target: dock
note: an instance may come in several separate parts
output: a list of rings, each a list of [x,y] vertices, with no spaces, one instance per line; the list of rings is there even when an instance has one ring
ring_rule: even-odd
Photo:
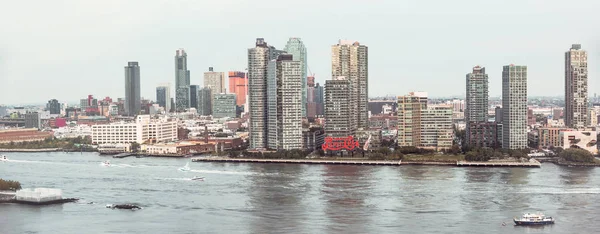
[[[192,162],[220,162],[243,163],[283,163],[306,164],[319,164],[342,165],[376,165],[399,166],[402,164],[400,160],[396,161],[384,161],[362,160],[329,160],[311,159],[307,160],[301,159],[260,159],[238,158],[212,157],[208,158],[196,158],[192,159]]]
[[[122,153],[120,154],[114,155],[113,158],[124,158],[136,155],[132,153]]]
[[[462,166],[483,167],[541,167],[541,163],[535,160],[531,160],[531,161],[524,162],[506,161],[489,161],[485,162],[467,161],[459,161],[455,164],[458,166]]]

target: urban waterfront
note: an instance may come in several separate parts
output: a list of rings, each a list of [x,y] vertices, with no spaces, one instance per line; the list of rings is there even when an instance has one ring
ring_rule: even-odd
[[[20,181],[24,188],[35,187],[62,188],[64,197],[78,197],[83,199],[78,203],[39,207],[0,203],[0,233],[257,233],[482,233],[594,233],[600,226],[595,220],[600,213],[600,204],[596,201],[600,196],[600,168],[586,168],[562,167],[546,163],[540,168],[471,168],[428,166],[372,166],[216,163],[190,163],[191,171],[183,172],[176,170],[191,159],[151,158],[135,158],[115,159],[93,153],[5,153],[10,161],[0,163],[1,178]],[[541,211],[558,219],[555,225],[540,227],[522,227],[513,225],[511,218],[519,215],[524,211]],[[105,204],[135,203],[145,208],[138,211],[105,209]],[[100,162],[111,159],[112,167],[101,167]],[[195,176],[206,177],[204,182],[190,180]]]

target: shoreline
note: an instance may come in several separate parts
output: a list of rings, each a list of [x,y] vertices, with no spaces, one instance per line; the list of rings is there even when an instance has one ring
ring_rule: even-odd
[[[453,161],[421,161],[389,160],[375,160],[353,159],[268,159],[246,158],[211,157],[192,158],[192,162],[205,162],[228,163],[269,163],[300,164],[351,165],[366,165],[389,166],[416,165],[443,166],[468,167],[533,167],[537,168],[541,167],[541,163],[536,161],[534,162],[509,162],[505,161],[479,162]]]

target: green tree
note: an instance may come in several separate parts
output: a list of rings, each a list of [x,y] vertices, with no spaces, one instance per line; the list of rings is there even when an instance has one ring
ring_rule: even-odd
[[[586,150],[575,148],[570,148],[562,151],[559,155],[560,158],[570,162],[575,162],[590,163],[594,162],[594,157],[591,153]]]

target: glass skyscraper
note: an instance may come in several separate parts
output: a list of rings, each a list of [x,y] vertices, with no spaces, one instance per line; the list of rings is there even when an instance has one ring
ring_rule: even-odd
[[[300,61],[300,67],[302,74],[301,73],[302,82],[301,86],[302,90],[302,117],[307,115],[306,111],[307,95],[306,96],[307,88],[307,52],[305,46],[300,38],[290,38],[287,43],[284,49],[287,53],[293,55],[293,61]]]

